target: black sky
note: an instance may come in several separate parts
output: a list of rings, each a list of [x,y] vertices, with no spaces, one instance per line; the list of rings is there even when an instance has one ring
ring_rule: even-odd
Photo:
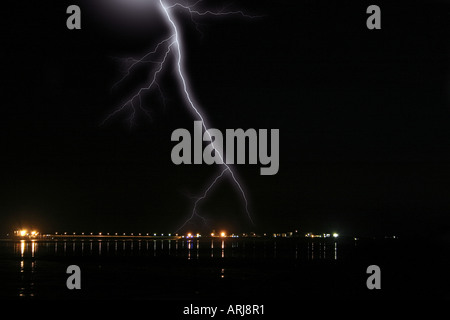
[[[336,1],[248,1],[234,6],[265,17],[253,19],[234,18],[202,21],[200,34],[189,19],[185,20],[186,71],[195,97],[207,115],[211,126],[218,128],[280,128],[280,172],[274,176],[259,176],[259,165],[235,166],[246,189],[256,226],[248,226],[240,197],[229,180],[224,180],[201,206],[202,213],[210,218],[212,227],[225,227],[236,231],[263,230],[337,231],[351,235],[414,234],[449,233],[450,191],[450,93],[449,4],[444,1],[378,1],[382,14],[382,30],[366,29],[366,8],[372,2]],[[170,133],[179,126],[192,130],[193,117],[183,104],[170,71],[161,80],[166,97],[165,108],[156,94],[147,97],[154,120],[148,122],[141,113],[133,129],[127,123],[128,114],[121,114],[100,127],[102,120],[133,89],[133,80],[112,93],[111,86],[121,77],[120,66],[110,57],[142,54],[151,47],[159,32],[169,32],[162,25],[136,35],[105,26],[85,2],[78,3],[82,10],[82,30],[70,31],[65,28],[67,6],[78,1],[19,2],[2,7],[0,39],[2,43],[1,76],[2,100],[0,123],[0,228],[3,233],[20,226],[34,226],[46,232],[69,231],[172,232],[189,216],[193,201],[220,168],[203,166],[174,166],[170,159]],[[142,68],[134,79],[147,75]]]

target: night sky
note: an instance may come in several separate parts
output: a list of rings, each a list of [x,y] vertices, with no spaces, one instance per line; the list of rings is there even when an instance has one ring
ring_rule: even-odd
[[[230,128],[280,129],[280,171],[274,176],[259,176],[260,165],[239,165],[233,166],[246,191],[255,226],[249,224],[240,196],[230,179],[223,180],[201,204],[199,212],[210,220],[207,229],[222,228],[234,231],[263,231],[337,232],[348,235],[387,235],[450,234],[450,27],[450,5],[445,1],[357,1],[242,1],[231,6],[262,17],[251,19],[236,17],[202,20],[198,32],[188,17],[177,16],[185,27],[183,31],[186,71],[194,97],[204,111],[211,127],[223,130]],[[112,92],[112,85],[121,78],[121,65],[112,57],[141,56],[169,31],[158,18],[140,31],[111,23],[115,18],[101,18],[88,1],[16,1],[1,5],[1,40],[0,193],[0,232],[5,233],[19,227],[35,227],[44,232],[173,232],[189,217],[194,201],[222,167],[204,165],[176,166],[171,162],[170,153],[175,143],[170,141],[171,132],[178,127],[192,131],[194,118],[183,102],[172,70],[167,69],[160,81],[166,99],[164,103],[156,92],[146,95],[145,103],[152,116],[151,122],[143,113],[137,114],[135,126],[130,127],[126,111],[102,125],[102,121],[148,76],[148,70],[139,67],[131,80]],[[66,29],[66,7],[71,4],[79,4],[82,11],[82,30]],[[372,3],[381,7],[382,30],[368,30],[366,9]]]

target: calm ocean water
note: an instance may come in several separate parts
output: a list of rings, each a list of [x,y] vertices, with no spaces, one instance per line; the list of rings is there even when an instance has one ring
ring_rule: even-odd
[[[85,256],[106,257],[115,256],[119,257],[138,256],[167,257],[172,256],[186,259],[225,258],[280,258],[312,260],[316,259],[337,260],[338,254],[338,242],[330,240],[316,241],[299,241],[283,239],[278,240],[268,239],[242,239],[237,238],[225,239],[220,238],[198,239],[163,240],[159,239],[141,240],[129,239],[123,240],[83,239],[44,241],[0,241],[0,253],[4,256],[26,259],[38,259],[48,257],[81,257]]]
[[[141,240],[87,239],[48,241],[0,241],[0,298],[29,300],[44,299],[218,299],[225,297],[270,299],[323,298],[394,298],[403,296],[414,297],[429,296],[446,297],[444,269],[440,278],[442,287],[435,283],[425,260],[412,256],[416,252],[394,242],[359,242],[352,239],[335,241],[331,239],[314,240],[298,239],[257,239],[249,238],[205,239],[158,240],[148,239]],[[383,273],[383,289],[377,292],[366,289],[367,274],[366,268],[373,264],[379,265]],[[81,290],[67,290],[66,281],[69,276],[66,272],[68,265],[78,265],[81,269]],[[436,264],[433,269],[437,273],[446,266]],[[415,271],[419,272],[411,281]]]

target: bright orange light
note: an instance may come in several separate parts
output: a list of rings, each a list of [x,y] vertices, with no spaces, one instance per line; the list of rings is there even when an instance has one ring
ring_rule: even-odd
[[[193,234],[189,233],[187,235],[188,238],[192,237],[192,235]]]
[[[220,236],[221,234],[221,237],[226,237],[226,233],[225,232],[221,232]]]
[[[215,234],[213,233],[211,233],[211,235],[213,238]]]
[[[25,230],[20,230],[19,232],[20,236],[25,236],[27,234],[27,230],[23,229]]]

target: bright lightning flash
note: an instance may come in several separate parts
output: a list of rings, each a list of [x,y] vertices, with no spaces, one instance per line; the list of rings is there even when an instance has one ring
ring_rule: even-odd
[[[246,212],[249,220],[253,225],[253,221],[248,208],[248,200],[245,192],[242,186],[231,167],[226,164],[221,153],[214,145],[213,139],[207,129],[206,118],[197,105],[193,102],[187,82],[187,78],[183,70],[183,46],[179,31],[180,27],[176,20],[171,13],[171,9],[180,8],[190,15],[191,20],[197,25],[196,18],[203,16],[213,16],[236,15],[248,18],[255,18],[255,16],[250,16],[241,11],[222,11],[216,12],[209,10],[202,10],[197,8],[201,0],[189,5],[182,4],[177,2],[171,5],[165,5],[163,0],[158,0],[161,9],[168,26],[172,32],[163,40],[158,43],[154,48],[139,59],[129,58],[125,59],[128,66],[125,74],[113,87],[117,86],[132,73],[134,67],[140,64],[147,63],[151,64],[150,80],[138,90],[126,101],[107,116],[102,123],[103,124],[113,117],[122,112],[128,111],[130,115],[128,119],[130,125],[133,125],[137,111],[140,111],[150,117],[149,111],[142,104],[142,96],[144,92],[156,89],[164,99],[158,80],[158,75],[159,77],[169,63],[169,55],[173,55],[174,64],[169,66],[175,72],[186,104],[197,118],[202,121],[202,126],[209,137],[211,142],[211,146],[222,161],[224,168],[207,187],[201,197],[196,200],[190,217],[179,227],[177,231],[181,229],[190,221],[195,217],[199,217],[205,222],[205,218],[199,215],[197,211],[197,207],[200,201],[204,199],[215,184],[227,174],[231,178],[232,182],[240,193],[244,202]]]

